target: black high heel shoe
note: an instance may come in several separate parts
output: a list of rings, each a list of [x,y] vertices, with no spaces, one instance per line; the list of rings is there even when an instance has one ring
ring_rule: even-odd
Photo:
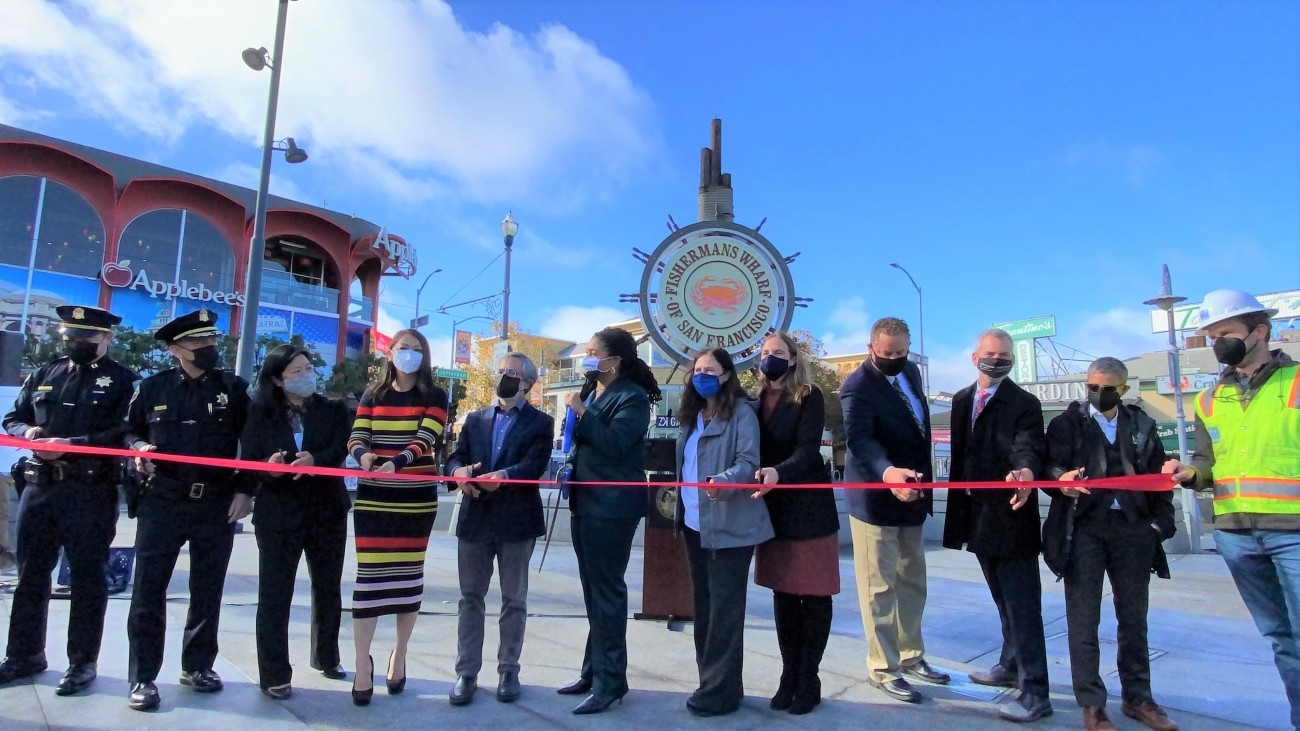
[[[581,703],[572,710],[572,713],[576,715],[589,715],[602,713],[607,710],[616,703],[620,703],[627,691],[626,690],[621,693],[607,696],[595,694],[590,695]]]
[[[386,682],[387,690],[390,695],[397,695],[402,693],[406,683],[405,663],[404,661],[403,673],[401,679],[395,679],[386,673]],[[388,673],[394,672],[393,663],[395,657],[395,649],[390,654],[388,665]]]
[[[367,706],[370,704],[374,691],[373,683],[374,665],[372,657],[368,657],[369,663],[369,670],[367,674],[372,680],[372,687],[363,691],[355,688],[356,678],[362,677],[361,673],[357,672],[355,677],[351,694],[354,705],[359,706]]]

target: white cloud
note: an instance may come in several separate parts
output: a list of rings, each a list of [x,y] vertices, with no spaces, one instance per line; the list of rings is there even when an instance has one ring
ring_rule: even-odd
[[[871,324],[865,298],[856,296],[838,301],[826,321],[829,329],[819,337],[822,341],[828,355],[835,355],[864,352],[867,348],[870,338],[870,328]]]
[[[313,163],[338,166],[358,181],[415,202],[452,194],[476,202],[527,201],[561,210],[605,194],[653,159],[659,144],[648,95],[633,83],[624,69],[565,26],[549,23],[528,36],[498,23],[482,32],[464,27],[445,1],[365,3],[351,0],[316,0],[290,4],[276,136],[293,136],[312,152]],[[272,46],[276,3],[257,0],[210,2],[145,2],[141,0],[81,0],[75,3],[6,0],[0,3],[0,69],[31,74],[41,88],[58,90],[77,101],[78,114],[97,114],[123,129],[173,144],[193,124],[211,125],[232,136],[260,145],[269,72],[254,73],[243,65],[238,52],[249,45]]]
[[[571,341],[581,344],[587,342],[594,333],[613,323],[624,321],[634,317],[633,313],[622,311],[614,308],[601,306],[593,307],[562,306],[546,313],[539,333],[547,336]]]
[[[246,163],[230,163],[207,176],[212,178],[251,189],[257,191],[260,172],[256,166]],[[270,190],[271,194],[300,202],[312,204],[314,196],[310,196],[305,192],[291,179],[283,175],[277,175],[273,173],[270,178]]]
[[[1127,358],[1167,347],[1167,335],[1152,334],[1149,310],[1130,308],[1114,308],[1103,313],[1089,315],[1076,327],[1068,328],[1057,340],[1081,351],[1076,357],[1084,360],[1074,364],[1081,371],[1094,357],[1107,356]]]
[[[1124,146],[1118,146],[1106,141],[1076,143],[1066,153],[1065,160],[1069,166],[1073,167],[1120,171],[1129,184],[1136,188],[1142,187],[1148,179],[1166,160],[1164,154],[1152,147],[1135,144]]]

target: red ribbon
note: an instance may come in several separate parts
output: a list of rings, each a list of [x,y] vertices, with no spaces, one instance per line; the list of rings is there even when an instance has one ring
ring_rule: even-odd
[[[467,482],[497,484],[552,484],[546,480],[467,478],[414,473],[379,473],[353,469],[316,466],[297,466],[245,460],[170,454],[156,451],[144,452],[126,449],[65,444],[51,444],[0,434],[0,446],[36,451],[102,457],[137,458],[207,467],[266,472],[281,475],[294,474],[371,479],[418,481]],[[1038,480],[1017,482],[908,483],[825,483],[776,485],[782,489],[842,488],[849,489],[880,489],[903,488],[926,489],[975,489],[1062,488],[1070,485],[1059,481]],[[1087,480],[1081,484],[1091,487],[1140,491],[1165,491],[1175,487],[1168,474],[1147,474]],[[568,486],[644,487],[648,486],[699,487],[714,489],[755,489],[762,486],[755,483],[737,484],[667,481],[637,482],[604,481],[600,482],[571,482]]]

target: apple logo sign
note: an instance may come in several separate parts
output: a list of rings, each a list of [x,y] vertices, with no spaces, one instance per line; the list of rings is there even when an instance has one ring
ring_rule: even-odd
[[[106,284],[113,287],[124,287],[129,285],[133,279],[133,271],[129,268],[130,260],[124,260],[116,263],[112,262],[106,263],[101,270],[101,277]]]

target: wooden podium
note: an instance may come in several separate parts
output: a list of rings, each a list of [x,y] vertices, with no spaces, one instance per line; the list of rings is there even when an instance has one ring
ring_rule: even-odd
[[[684,541],[674,534],[674,518],[677,505],[677,488],[652,485],[648,491],[647,518],[644,533],[644,548],[642,610],[634,615],[634,619],[643,620],[692,621],[694,617],[693,591]],[[675,441],[668,439],[652,439],[648,441],[648,478],[651,483],[658,481],[673,481],[675,473]]]

